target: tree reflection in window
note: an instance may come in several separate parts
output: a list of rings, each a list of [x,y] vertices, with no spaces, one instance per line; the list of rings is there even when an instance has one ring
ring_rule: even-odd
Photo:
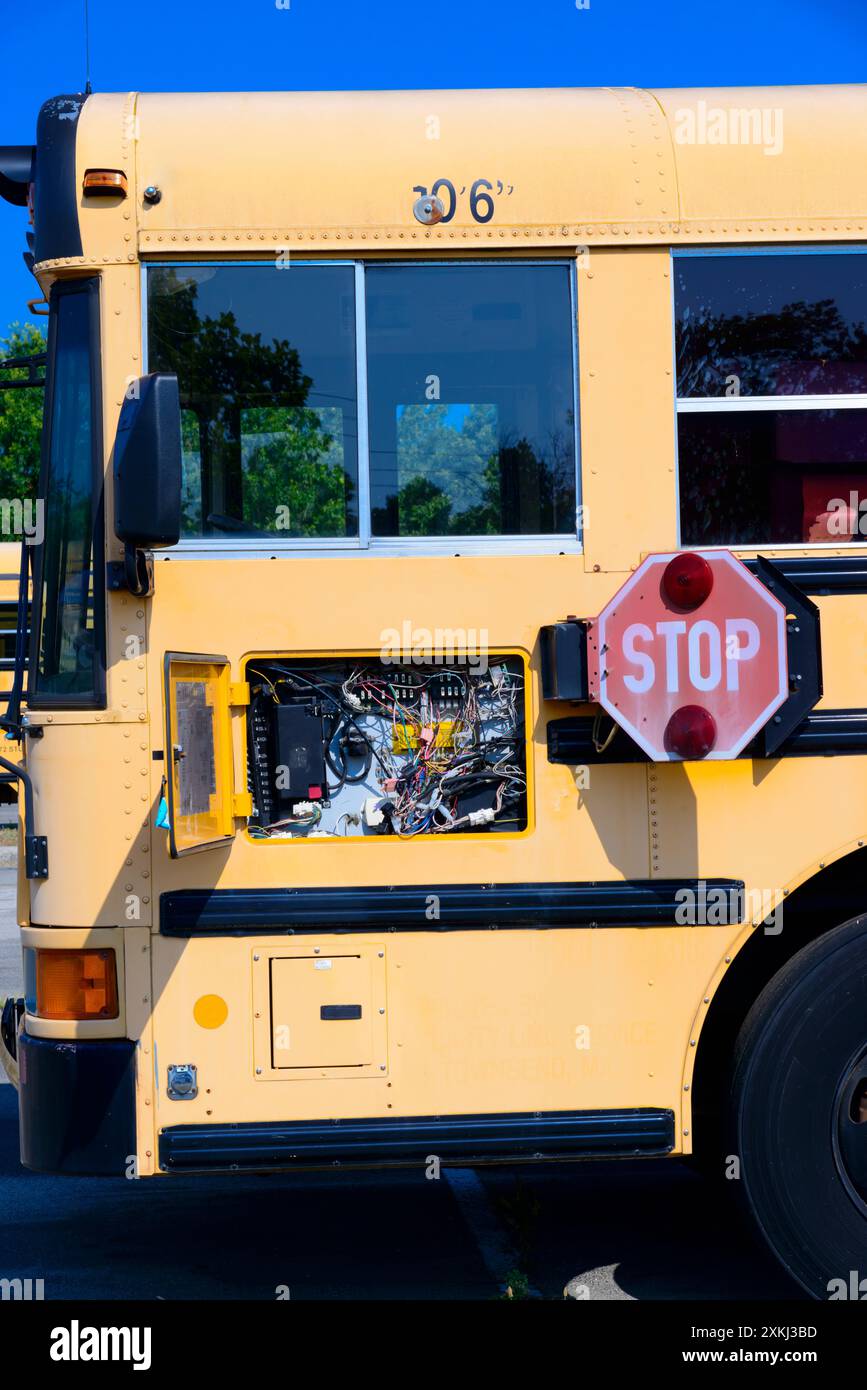
[[[310,404],[311,397],[329,396],[304,368],[300,351],[285,338],[264,339],[262,332],[242,330],[232,307],[206,315],[199,306],[200,279],[170,266],[153,271],[149,280],[149,336],[151,369],[177,373],[180,387],[184,462],[183,527],[184,535],[232,534],[252,536],[271,533],[288,537],[341,537],[357,529],[354,442],[355,408],[351,393],[343,406]],[[277,301],[292,275],[292,296],[286,295],[284,320],[288,326],[311,313],[307,283],[299,284],[303,271],[296,267],[272,284]],[[210,273],[224,278],[209,291],[209,300],[218,299],[224,286],[227,300],[243,294],[244,282],[237,273],[278,274],[256,267],[235,267]],[[346,358],[335,372],[341,388],[354,379],[354,355],[336,345],[333,356]],[[319,276],[308,288],[327,295],[331,287]],[[346,434],[351,434],[351,451],[346,448]]]
[[[829,253],[700,255],[675,258],[678,396],[797,395],[867,392],[867,256],[854,252],[850,254]]]

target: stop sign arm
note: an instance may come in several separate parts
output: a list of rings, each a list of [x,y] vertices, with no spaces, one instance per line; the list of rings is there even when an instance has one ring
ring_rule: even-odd
[[[613,722],[605,746],[618,726],[647,757],[656,762],[705,757],[773,757],[803,722],[823,694],[819,609],[773,564],[761,556],[744,563],[726,551],[648,556],[595,619],[574,618],[543,628],[540,633],[542,692],[544,700],[599,704]],[[670,578],[703,578],[703,587],[691,606],[659,578]],[[598,753],[602,731],[594,730],[593,741]],[[714,588],[718,575],[716,601],[705,605]],[[717,716],[723,720],[722,738],[717,739]],[[754,690],[758,671],[763,692]],[[660,730],[660,706],[665,702],[664,719]]]
[[[588,693],[654,762],[737,758],[789,698],[786,605],[730,551],[716,550],[648,555],[587,628]]]
[[[770,561],[760,555],[747,565],[756,576],[786,607],[787,615],[786,627],[789,685],[789,697],[757,737],[758,756],[771,758],[816,705],[823,695],[823,684],[820,613],[818,607]]]

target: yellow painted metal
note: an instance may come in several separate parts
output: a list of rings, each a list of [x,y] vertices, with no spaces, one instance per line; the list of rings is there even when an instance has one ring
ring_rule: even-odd
[[[678,1150],[689,1150],[691,1073],[708,1004],[753,925],[583,930],[439,931],[434,917],[411,932],[309,936],[177,939],[158,934],[160,895],[186,889],[586,882],[723,876],[744,880],[752,901],[777,907],[794,888],[867,841],[867,786],[861,757],[658,767],[638,763],[571,768],[547,761],[547,722],[572,711],[541,700],[538,628],[559,618],[597,614],[646,552],[677,547],[671,247],[683,244],[863,242],[867,229],[867,87],[674,92],[597,91],[90,97],[80,118],[77,181],[89,165],[125,170],[131,194],[123,204],[79,207],[84,255],[40,268],[41,283],[87,271],[100,273],[107,519],[113,515],[110,450],[127,379],[142,372],[141,259],[273,259],[276,250],[326,257],[576,256],[584,547],[559,554],[325,555],[157,556],[154,598],[107,595],[107,709],[39,712],[44,738],[27,741],[39,832],[49,837],[50,878],[20,885],[20,918],[64,935],[106,928],[124,936],[125,1032],[137,1041],[137,1171],[154,1172],[158,1129],[169,1124],[652,1106],[674,1111]],[[372,837],[261,844],[241,832],[245,777],[245,662],[255,654],[325,656],[379,651],[385,628],[487,629],[490,649],[520,652],[526,661],[530,826],[519,836]],[[374,1046],[362,1065],[273,1066],[271,959],[293,1018],[296,958],[336,951],[372,960]],[[167,763],[163,665],[166,652],[193,653],[182,677],[205,682],[215,719],[215,789],[205,813],[183,817],[175,829],[188,850],[215,839],[218,847],[173,860],[154,822]],[[862,595],[821,596],[826,708],[862,706],[867,605]],[[683,114],[709,105],[783,112],[783,149],[680,141]],[[474,222],[465,193],[451,222],[426,229],[412,218],[413,187],[442,177],[468,190],[477,178],[504,182],[491,223]],[[198,1066],[199,1096],[180,1105],[167,1099],[165,1066],[181,1061]],[[220,1028],[200,1027],[193,1010],[205,994],[225,999],[229,1013]],[[319,1022],[315,990],[301,996],[301,1034],[314,1056]],[[786,554],[842,554],[839,547],[802,547]],[[53,1024],[61,1037],[103,1024]],[[141,190],[153,182],[162,201],[146,205]],[[122,556],[108,524],[107,558]],[[844,554],[866,556],[862,541]]]
[[[360,1068],[369,1072],[379,1060],[382,1072],[387,1070],[384,1028],[374,1029],[373,979],[376,955],[368,943],[349,953],[339,941],[323,948],[305,948],[270,958],[272,1068],[299,1076],[313,1069],[319,1072]],[[357,1009],[358,1018],[327,1018],[328,1009]]]
[[[136,1040],[135,1104],[136,1108],[136,1169],[140,1176],[152,1174],[156,1168],[154,1142],[155,1050],[153,1020],[153,983],[151,965],[151,935],[148,927],[126,927],[123,933],[126,998],[127,1036]]]
[[[80,214],[84,255],[43,265],[48,278],[85,263],[124,264],[141,254],[196,256],[312,250],[342,253],[496,251],[571,245],[850,239],[867,231],[867,96],[862,85],[835,86],[645,90],[630,88],[462,91],[92,95],[80,116],[76,163],[77,186],[93,160],[108,160],[129,177],[130,197],[124,200],[83,199]],[[419,225],[412,216],[416,185],[431,189],[438,179],[449,179],[458,192],[454,217],[432,228]],[[497,210],[489,223],[473,219],[470,192],[479,179],[487,184]],[[140,195],[148,184],[160,188],[160,202],[148,203]]]
[[[315,1069],[293,1078],[271,1066],[268,958],[290,954],[283,941],[154,937],[154,1031],[159,1040],[160,1078],[155,1117],[157,1130],[167,1124],[300,1119],[659,1106],[673,1109],[679,1128],[689,1127],[689,1094],[680,1090],[693,1020],[704,990],[738,929],[658,929],[583,931],[395,932],[375,946],[386,951],[387,1011],[387,1037],[387,1054],[369,1068]],[[195,1060],[199,1069],[199,1096],[181,1107],[165,1097],[165,1065],[176,1060]],[[191,1024],[190,1003],[205,989],[221,994],[229,1004],[229,1022],[208,1034]],[[304,955],[369,951],[371,936],[312,934],[290,950]],[[253,981],[253,1064],[248,1046],[251,974]]]
[[[629,571],[646,552],[677,548],[677,503],[671,261],[667,248],[631,250],[597,250],[577,276],[582,487],[586,566],[591,571]],[[584,606],[571,610],[584,614]]]

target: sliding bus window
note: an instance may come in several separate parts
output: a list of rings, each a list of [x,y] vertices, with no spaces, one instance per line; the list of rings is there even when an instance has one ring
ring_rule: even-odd
[[[380,537],[551,535],[574,533],[576,524],[576,458],[570,269],[565,265],[501,264],[371,266],[366,271],[368,382],[369,386],[372,534]]]
[[[679,253],[674,259],[681,539],[683,545],[782,545],[862,543],[867,539],[867,255],[859,248]]]

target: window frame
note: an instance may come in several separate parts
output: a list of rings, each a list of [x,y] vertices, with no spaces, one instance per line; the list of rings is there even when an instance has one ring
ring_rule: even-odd
[[[52,444],[58,344],[58,311],[55,307],[63,297],[78,293],[88,296],[88,340],[90,375],[91,427],[91,557],[93,600],[94,657],[92,690],[85,693],[58,694],[41,692],[39,686],[39,661],[42,632],[44,593],[43,582],[47,532],[35,555],[26,702],[30,710],[107,709],[105,592],[104,459],[100,303],[100,279],[98,275],[54,282],[51,288],[39,487],[39,497],[49,506],[48,484]]]
[[[583,538],[579,520],[583,516],[581,468],[576,259],[561,253],[550,257],[491,256],[434,259],[427,255],[396,258],[313,257],[308,255],[293,257],[292,265],[347,265],[355,268],[355,287],[357,444],[357,496],[359,521],[357,537],[249,538],[182,537],[170,553],[191,558],[241,558],[253,556],[303,555],[314,559],[339,555],[410,556],[583,553]],[[367,362],[366,267],[407,267],[417,268],[421,266],[492,266],[558,265],[569,269],[569,297],[575,473],[575,528],[572,532],[552,534],[406,537],[377,537],[372,534],[370,504],[369,400]],[[228,258],[203,260],[147,259],[141,264],[142,371],[148,372],[148,315],[147,276],[152,267],[194,268],[252,266],[273,269],[273,261]]]
[[[680,397],[677,392],[677,302],[675,260],[716,257],[840,255],[867,254],[867,243],[810,244],[757,246],[704,246],[671,248],[672,374],[674,385],[675,439],[675,475],[677,504],[676,533],[678,549],[696,549],[683,541],[682,530],[678,420],[681,414],[714,413],[776,412],[802,410],[855,409],[867,410],[867,393],[742,396]],[[866,536],[859,540],[780,542],[775,541],[701,545],[701,550],[766,550],[814,553],[822,549],[839,549],[845,544],[846,555],[867,547]]]

